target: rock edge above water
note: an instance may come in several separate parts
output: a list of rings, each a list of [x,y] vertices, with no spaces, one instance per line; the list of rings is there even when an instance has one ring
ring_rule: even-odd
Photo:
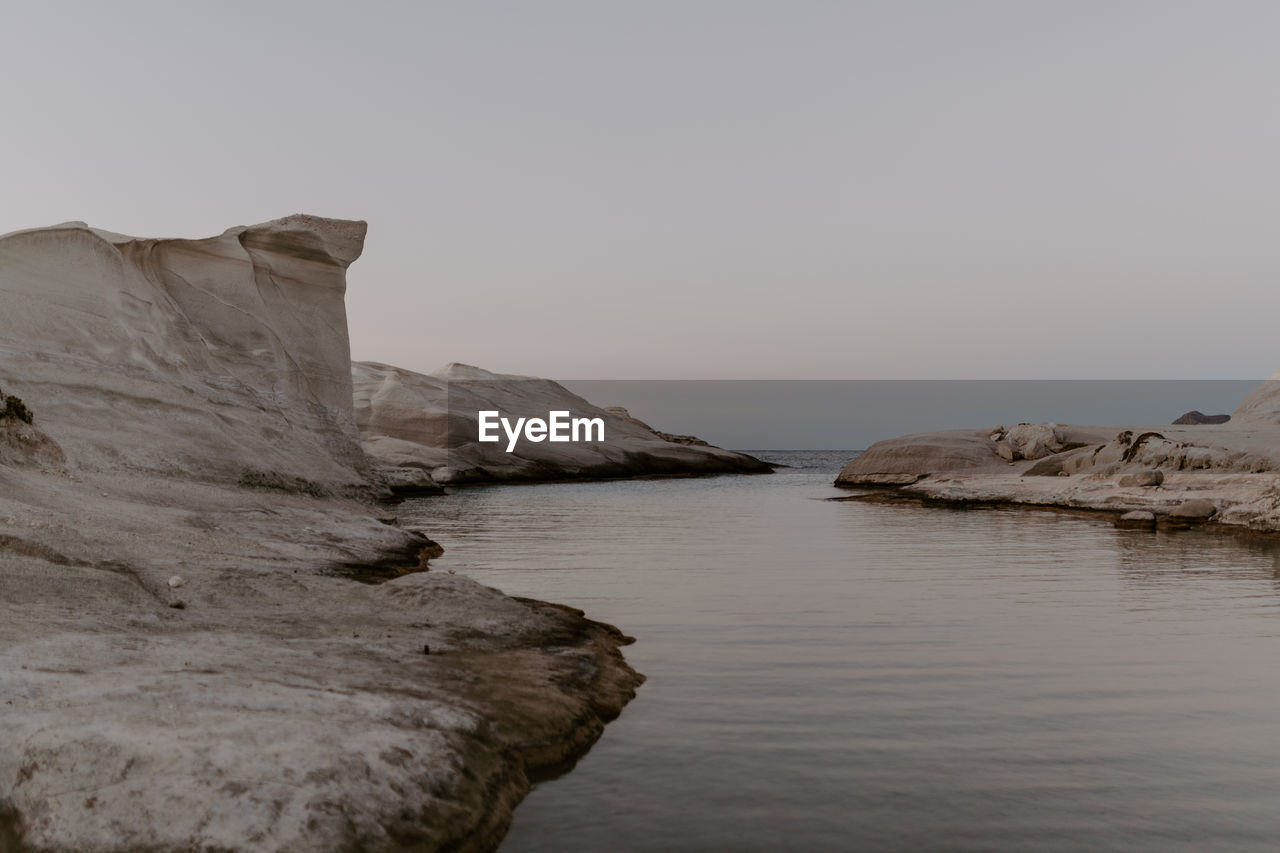
[[[847,488],[895,488],[901,495],[959,504],[1004,504],[1103,511],[1119,517],[1132,512],[1148,512],[1163,527],[1209,526],[1262,532],[1280,532],[1280,380],[1261,383],[1241,404],[1227,422],[1215,425],[1087,426],[1047,423],[909,435],[876,443],[846,465],[835,482]],[[1133,517],[1123,526],[1146,526]]]

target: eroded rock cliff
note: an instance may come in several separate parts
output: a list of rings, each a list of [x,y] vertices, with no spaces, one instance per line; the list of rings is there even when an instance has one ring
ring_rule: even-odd
[[[641,681],[617,652],[627,638],[573,610],[505,596],[463,577],[422,572],[435,544],[386,520],[369,498],[381,492],[356,432],[343,295],[346,267],[360,255],[365,226],[358,222],[294,216],[200,240],[142,240],[73,223],[0,237],[0,387],[19,396],[35,418],[0,418],[0,761],[0,849],[44,851],[313,850],[487,850],[495,847],[527,786],[526,767],[565,759],[589,745]]]
[[[330,492],[368,489],[368,464],[360,450],[350,411],[349,351],[344,300],[346,267],[360,255],[365,223],[294,216],[200,240],[132,238],[72,223],[0,237],[0,378],[33,406],[38,399],[42,417],[78,469],[147,471],[221,482],[279,482]]]

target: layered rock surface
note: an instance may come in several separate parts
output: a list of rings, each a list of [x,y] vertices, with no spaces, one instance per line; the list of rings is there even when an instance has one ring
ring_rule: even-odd
[[[364,447],[394,487],[406,492],[440,483],[508,482],[715,473],[768,473],[772,467],[750,456],[697,442],[690,437],[661,435],[623,411],[598,408],[552,380],[492,373],[469,365],[451,364],[429,375],[381,364],[359,362],[352,365],[356,417]],[[570,411],[574,417],[599,418],[604,422],[604,441],[562,443],[522,441],[509,453],[507,440],[487,444],[478,441],[478,412],[495,410],[514,421],[518,417],[546,417],[550,411]]]
[[[364,223],[295,216],[201,240],[143,240],[72,224],[0,236],[0,387],[22,399],[34,418],[0,417],[0,730],[0,850],[99,851],[226,849],[287,850],[486,850],[495,847],[527,786],[526,767],[561,761],[588,746],[630,697],[640,680],[617,651],[627,638],[573,610],[503,595],[465,578],[421,572],[438,545],[387,522],[371,498],[385,491],[360,447],[354,418],[344,302],[345,268],[361,254]]]
[[[368,489],[368,464],[360,450],[350,413],[349,351],[344,302],[346,267],[361,253],[365,223],[295,216],[262,225],[234,228],[217,237],[200,240],[136,239],[74,223],[5,235],[0,244],[0,379],[57,427],[57,440],[82,471],[122,468],[217,482],[258,482],[267,477],[328,493]]]
[[[984,430],[960,430],[907,436],[876,443],[846,465],[835,484],[848,487],[897,486],[901,495],[951,502],[1007,503],[1108,511],[1113,513],[1150,512],[1156,522],[1177,526],[1208,521],[1213,524],[1262,531],[1280,531],[1280,380],[1262,383],[1238,407],[1228,422],[1214,425],[1139,425],[1106,427],[1034,424]],[[1125,525],[1135,526],[1133,515]]]

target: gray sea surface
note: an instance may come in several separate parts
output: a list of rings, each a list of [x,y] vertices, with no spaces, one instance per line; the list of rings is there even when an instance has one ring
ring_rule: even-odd
[[[1275,850],[1280,839],[1280,543],[1264,538],[1117,530],[1101,520],[1030,510],[954,509],[822,500],[842,493],[829,485],[853,451],[756,453],[791,466],[771,475],[472,488],[402,504],[402,520],[439,540],[447,550],[432,570],[455,570],[510,593],[570,604],[637,637],[626,658],[649,678],[629,707],[571,772],[539,784],[519,808],[502,851],[939,850]]]

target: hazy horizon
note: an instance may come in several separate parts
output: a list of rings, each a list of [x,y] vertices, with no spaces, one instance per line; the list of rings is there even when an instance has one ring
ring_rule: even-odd
[[[201,236],[298,212],[369,221],[366,254],[349,271],[348,305],[353,356],[427,372],[453,360],[504,372],[554,377],[695,379],[1214,378],[1269,375],[1280,363],[1269,321],[1280,305],[1280,257],[1270,230],[1280,206],[1275,155],[1280,116],[1265,106],[1280,60],[1271,43],[1280,12],[1276,3],[700,3],[378,4],[229,2],[207,10],[155,2],[13,7],[0,38],[0,67],[7,71],[6,198],[0,232],[73,220],[140,236]]]
[[[861,450],[880,440],[908,434],[957,429],[986,429],[1001,424],[1052,422],[1094,426],[1162,426],[1195,409],[1206,415],[1231,414],[1257,384],[1252,380],[1048,380],[710,380],[672,381],[650,380],[583,380],[564,383],[570,390],[598,406],[622,406],[657,430],[696,436],[720,446],[741,450]]]

